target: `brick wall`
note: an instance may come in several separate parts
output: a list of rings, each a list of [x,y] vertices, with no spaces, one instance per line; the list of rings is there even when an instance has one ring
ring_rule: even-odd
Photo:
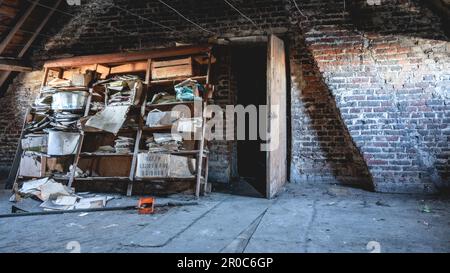
[[[449,186],[449,146],[450,50],[448,39],[444,35],[440,20],[417,1],[382,1],[382,6],[369,6],[362,1],[347,1],[347,10],[343,12],[342,6],[333,5],[331,1],[299,1],[308,20],[303,17],[298,24],[303,24],[305,51],[299,54],[308,55],[300,63],[300,77],[295,77],[294,82],[299,78],[298,98],[293,94],[293,115],[302,115],[306,106],[310,119],[323,121],[317,123],[319,131],[313,132],[313,136],[322,134],[326,140],[341,133],[341,124],[333,119],[334,131],[323,130],[325,121],[333,120],[325,116],[330,113],[321,107],[316,98],[329,93],[336,105],[346,129],[343,134],[344,141],[339,143],[358,150],[368,168],[375,187],[378,191],[401,192],[433,191],[437,187]],[[302,157],[317,144],[313,137],[300,131],[302,136],[294,138],[294,166],[305,164],[313,169],[317,168],[316,164]],[[303,170],[298,175],[299,179],[317,172]],[[360,157],[353,153],[354,166],[360,166]],[[327,153],[324,162],[335,164]],[[331,156],[342,157],[334,148]],[[338,165],[340,172],[353,172]],[[326,147],[338,144],[325,141]],[[310,120],[301,123],[297,128],[306,128],[302,125]],[[300,106],[300,113],[295,110],[296,105]],[[347,138],[347,131],[351,137],[351,142]],[[297,160],[295,150],[300,151]],[[308,93],[315,93],[314,97]],[[344,157],[351,158],[349,154]]]
[[[6,93],[4,97],[0,98],[0,177],[5,177],[8,175],[10,167],[14,158],[18,142],[21,132],[25,114],[29,105],[33,102],[38,93],[42,78],[43,73],[39,72],[26,73],[22,73],[14,79],[14,81]]]
[[[220,0],[190,0],[166,1],[208,31],[202,30],[186,21],[157,1],[126,1],[101,0],[97,1],[82,1],[82,6],[68,9],[75,15],[41,50],[34,51],[35,62],[52,57],[145,49],[191,42],[206,42],[211,36],[228,37],[278,33],[284,37],[288,46],[291,69],[291,181],[296,182],[336,181],[368,188],[374,186],[377,191],[414,192],[433,191],[437,187],[449,185],[449,141],[450,135],[449,118],[450,47],[439,18],[415,0],[400,0],[382,1],[382,6],[369,6],[363,0],[351,0],[343,1],[321,0],[295,0],[304,15],[297,10],[293,0],[240,0],[230,1],[255,22],[256,27]],[[216,142],[213,147],[211,176],[217,181],[226,179],[223,174],[230,173],[230,143]],[[227,56],[223,51],[219,59],[221,64],[216,75],[219,93],[218,99],[223,103],[232,85],[227,77]],[[1,152],[11,155],[17,139],[18,125],[2,128]],[[21,80],[16,80],[14,86],[0,104],[11,105],[19,97]],[[6,169],[12,160],[10,155],[0,163]],[[12,115],[1,107],[0,117]]]

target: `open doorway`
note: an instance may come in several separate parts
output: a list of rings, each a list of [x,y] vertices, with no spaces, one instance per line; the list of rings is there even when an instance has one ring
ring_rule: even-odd
[[[267,105],[267,43],[241,46],[234,46],[231,51],[232,61],[232,71],[234,79],[235,89],[235,99],[236,105],[241,105],[245,107],[253,104],[258,109],[260,105]],[[249,133],[250,127],[249,116],[247,113],[245,121],[245,131],[246,139],[236,141],[234,152],[234,179],[238,185],[236,186],[247,195],[266,196],[266,152],[261,151],[261,147],[262,141],[259,136],[257,140],[253,140],[249,139]],[[258,120],[265,120],[265,117],[261,117],[258,110]],[[257,124],[258,133],[260,124]]]

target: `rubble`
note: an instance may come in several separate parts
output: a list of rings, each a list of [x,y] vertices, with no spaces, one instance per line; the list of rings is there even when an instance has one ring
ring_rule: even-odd
[[[50,178],[43,178],[24,182],[18,192],[22,198],[35,197],[42,201],[39,207],[43,208],[45,210],[72,210],[100,208],[106,207],[107,202],[114,198],[112,197],[97,195],[89,197],[85,197],[75,194],[74,190]],[[11,201],[16,201],[16,199],[11,199]]]

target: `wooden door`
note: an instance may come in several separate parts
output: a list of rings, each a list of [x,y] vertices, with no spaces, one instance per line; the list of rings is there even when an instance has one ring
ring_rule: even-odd
[[[267,198],[271,198],[276,195],[286,182],[287,176],[287,151],[286,138],[287,134],[286,130],[286,93],[287,89],[286,78],[286,66],[284,42],[272,34],[269,38],[268,47],[267,72],[267,103],[268,107],[267,126],[268,138],[266,147],[267,153],[267,169],[266,194]]]

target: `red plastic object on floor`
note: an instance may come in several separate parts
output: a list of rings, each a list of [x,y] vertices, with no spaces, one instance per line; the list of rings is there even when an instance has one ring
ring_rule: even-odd
[[[139,215],[140,214],[150,214],[154,213],[154,198],[152,197],[144,197],[139,199],[138,208]]]

